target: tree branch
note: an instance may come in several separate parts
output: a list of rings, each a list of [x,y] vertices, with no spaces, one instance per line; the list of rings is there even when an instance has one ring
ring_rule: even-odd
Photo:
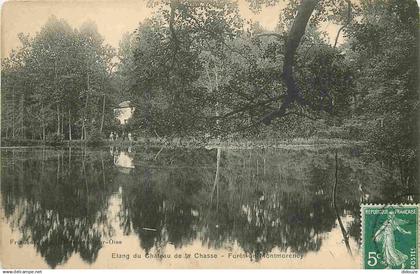
[[[347,4],[348,4],[348,8],[347,21],[344,25],[340,27],[338,31],[336,36],[335,41],[333,48],[336,48],[341,31],[351,23],[352,7],[351,2],[350,0],[346,0]]]
[[[277,33],[261,33],[254,36],[257,38],[264,37],[266,37],[273,36],[279,39],[280,40],[282,40],[284,38],[281,34]]]
[[[220,119],[224,119],[234,115],[245,111],[248,110],[254,109],[255,107],[259,107],[267,105],[274,102],[282,97],[283,96],[275,96],[277,97],[270,98],[270,99],[259,102],[253,104],[249,104],[239,108],[220,116],[215,117],[213,118]]]
[[[221,34],[220,33],[216,33],[213,31],[201,26],[198,20],[191,14],[187,12],[185,12],[186,15],[195,22],[195,26],[200,29],[206,32],[212,37],[216,40],[220,42],[227,48],[232,52],[234,52],[238,54],[242,57],[248,61],[250,61],[249,57],[244,55],[244,53],[239,50],[233,48],[229,45],[226,42],[223,38],[217,37]]]
[[[283,80],[287,88],[287,96],[282,104],[280,108],[266,115],[262,118],[262,122],[268,125],[271,123],[272,119],[285,115],[286,111],[292,104],[292,103],[298,99],[302,100],[300,93],[293,75],[294,58],[298,47],[304,34],[311,15],[316,7],[318,0],[303,0],[299,7],[298,12],[292,26],[287,38],[283,69]]]
[[[175,27],[174,29],[175,17],[175,13],[178,6],[178,1],[176,0],[171,0],[170,5],[170,10],[169,29],[175,46],[172,58],[172,62],[171,67],[173,69],[177,52],[178,51],[180,42],[176,34]]]
[[[298,112],[288,111],[290,112],[287,112],[284,116],[290,115],[294,115],[304,117],[309,119],[315,121],[318,119],[315,117],[310,116],[304,113]]]

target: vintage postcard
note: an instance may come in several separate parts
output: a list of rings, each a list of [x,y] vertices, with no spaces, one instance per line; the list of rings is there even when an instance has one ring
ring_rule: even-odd
[[[416,0],[9,0],[1,5],[1,122],[0,261],[2,269],[141,269],[148,268],[419,269],[419,165],[418,156],[419,126],[418,59],[419,9]]]

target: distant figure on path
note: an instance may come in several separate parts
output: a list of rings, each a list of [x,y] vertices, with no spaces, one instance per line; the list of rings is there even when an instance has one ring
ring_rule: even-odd
[[[115,136],[115,141],[117,141],[119,136],[118,137],[118,133],[116,133]]]
[[[128,139],[130,142],[131,144],[132,140],[132,136],[130,132],[128,134]]]
[[[110,134],[110,141],[114,141],[114,134],[112,131]]]

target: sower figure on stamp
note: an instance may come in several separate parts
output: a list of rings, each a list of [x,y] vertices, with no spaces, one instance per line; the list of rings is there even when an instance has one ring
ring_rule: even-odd
[[[395,236],[394,232],[397,230],[404,234],[411,234],[411,232],[405,230],[400,226],[408,223],[408,221],[396,218],[394,210],[390,210],[387,220],[384,223],[378,230],[375,234],[373,238],[375,241],[382,244],[382,263],[386,265],[387,268],[390,268],[400,266],[405,269],[405,262],[409,257],[400,251],[396,249],[395,244]]]

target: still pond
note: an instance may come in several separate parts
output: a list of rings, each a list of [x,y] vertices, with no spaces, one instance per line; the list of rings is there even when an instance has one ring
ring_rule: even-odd
[[[398,197],[399,191],[380,164],[364,161],[359,148],[333,149],[317,147],[281,149],[181,149],[136,147],[92,149],[79,147],[54,148],[39,147],[35,148],[1,148],[1,236],[2,250],[7,250],[2,257],[4,267],[35,268],[87,268],[192,267],[257,267],[262,264],[266,267],[332,267],[336,264],[342,267],[359,267],[360,202],[385,201]],[[348,242],[352,256],[347,249],[332,203],[332,192],[335,179],[335,151],[338,155],[337,208],[348,235]]]

